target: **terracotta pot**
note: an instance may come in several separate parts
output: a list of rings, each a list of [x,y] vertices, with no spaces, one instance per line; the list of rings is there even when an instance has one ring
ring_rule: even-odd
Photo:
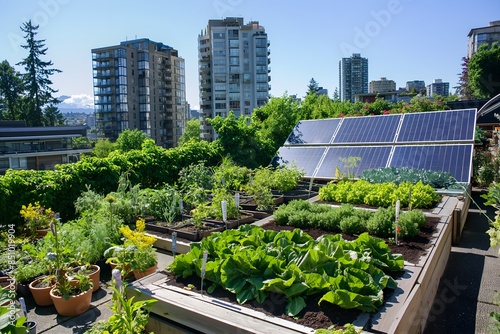
[[[58,296],[53,293],[54,289],[50,289],[50,296],[57,311],[59,315],[66,316],[76,316],[81,314],[85,312],[89,309],[91,303],[92,293],[92,289],[88,289],[87,291],[74,296],[70,296],[68,300],[61,296]]]
[[[143,272],[138,270],[134,270],[133,273],[136,280],[152,274],[157,270],[157,264],[147,269]]]
[[[91,266],[93,272],[87,276],[91,279],[93,284],[93,288],[92,290],[93,292],[97,291],[100,287],[100,274],[101,270],[99,266],[95,265],[91,265]],[[78,286],[78,282],[75,280],[73,280],[69,283],[75,286]],[[78,267],[72,269],[72,272],[76,272],[78,269]],[[68,275],[66,272],[66,277],[68,277]]]
[[[53,285],[52,285],[48,287],[39,288],[35,286],[44,278],[42,277],[35,280],[29,284],[29,288],[31,292],[36,304],[39,306],[48,306],[53,304],[53,302],[50,296],[50,292],[53,287]]]
[[[48,231],[49,231],[48,227],[47,229],[37,229],[36,232],[36,236],[37,238],[41,238],[45,237]]]
[[[14,278],[12,278],[8,276],[2,276],[4,277],[0,277],[0,286],[5,289],[9,289],[15,292],[17,289],[17,283]]]

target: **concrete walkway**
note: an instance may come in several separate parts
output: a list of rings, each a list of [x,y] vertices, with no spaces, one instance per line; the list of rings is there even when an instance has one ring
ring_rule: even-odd
[[[101,275],[101,288],[93,293],[91,305],[88,311],[76,317],[67,317],[59,316],[54,306],[48,306],[44,307],[36,306],[32,298],[26,298],[26,302],[28,310],[28,320],[37,322],[37,333],[56,334],[79,334],[83,333],[90,328],[92,324],[100,320],[107,320],[112,314],[110,307],[111,292],[107,287],[105,282],[110,282],[110,272],[103,272]],[[160,271],[173,261],[173,257],[164,252],[158,251],[158,266]]]
[[[440,283],[427,323],[424,334],[443,333],[454,333],[467,334],[492,333],[489,315],[492,311],[500,312],[500,307],[494,304],[495,296],[500,290],[500,262],[499,249],[490,247],[489,236],[486,232],[489,227],[489,221],[486,216],[493,220],[495,219],[495,211],[493,207],[484,205],[484,199],[479,196],[486,192],[474,189],[472,193],[472,200],[460,244],[452,248],[446,269]]]

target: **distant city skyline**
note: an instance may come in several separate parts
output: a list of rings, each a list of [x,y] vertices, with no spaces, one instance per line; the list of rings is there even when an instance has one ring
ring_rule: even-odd
[[[313,78],[332,95],[338,87],[339,78],[338,61],[356,52],[369,60],[369,81],[385,78],[396,81],[396,88],[405,87],[407,81],[422,80],[427,85],[439,79],[450,83],[450,93],[454,93],[461,70],[461,58],[467,55],[467,35],[471,29],[488,26],[489,22],[500,20],[500,2],[496,0],[481,0],[473,2],[464,0],[433,2],[429,0],[418,1],[406,0],[367,1],[357,0],[346,2],[319,0],[307,3],[278,1],[220,0],[202,1],[188,0],[172,3],[155,0],[138,3],[134,1],[106,1],[46,0],[17,2],[6,0],[0,0],[0,46],[0,61],[6,60],[13,66],[26,57],[26,51],[19,46],[25,42],[19,26],[31,19],[32,23],[41,25],[36,38],[44,40],[48,51],[43,60],[52,60],[55,68],[64,71],[51,77],[53,88],[60,90],[55,96],[68,95],[72,102],[87,104],[93,100],[93,90],[91,49],[105,45],[112,45],[128,39],[146,38],[169,45],[178,50],[186,65],[186,97],[192,108],[198,108],[199,104],[197,38],[209,20],[227,17],[242,17],[244,22],[257,21],[265,28],[269,38],[271,53],[271,95],[277,97],[283,94],[305,96],[309,80]],[[25,70],[15,66],[18,71]]]

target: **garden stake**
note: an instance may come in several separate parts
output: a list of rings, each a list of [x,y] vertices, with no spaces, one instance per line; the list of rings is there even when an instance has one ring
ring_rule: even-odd
[[[227,231],[228,228],[227,219],[227,202],[226,200],[222,200],[221,203],[222,213],[223,217],[223,221],[225,225]]]
[[[175,231],[173,232],[172,233],[172,248],[173,258],[175,258],[177,245],[176,246],[176,242],[177,232]]]
[[[238,221],[240,218],[240,213],[239,209],[240,201],[240,194],[241,193],[237,192],[235,194],[235,205],[236,205]],[[239,222],[238,222],[238,226],[239,224]]]
[[[396,205],[395,223],[395,241],[396,245],[399,245],[398,237],[399,229],[398,220],[399,220],[400,202],[400,200],[397,200]]]
[[[208,253],[208,251],[206,250],[203,251],[203,256],[201,272],[201,295],[203,295],[204,291],[204,287],[203,287],[205,272],[207,259]]]
[[[183,201],[181,198],[179,201],[180,212],[181,214],[181,223],[183,220]]]
[[[19,300],[22,311],[25,317],[27,318],[28,313],[27,310],[25,301],[23,297],[20,297]]]

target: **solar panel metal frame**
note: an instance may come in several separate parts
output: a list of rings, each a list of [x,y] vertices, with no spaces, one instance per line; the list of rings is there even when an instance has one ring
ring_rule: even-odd
[[[463,169],[467,169],[467,173],[461,175],[457,181],[462,182],[470,182],[472,163],[472,158],[475,135],[476,119],[477,113],[477,109],[462,109],[458,110],[434,111],[393,115],[400,118],[393,141],[386,141],[375,142],[371,141],[343,142],[337,139],[339,135],[342,136],[342,127],[346,124],[357,122],[358,121],[350,121],[351,118],[332,119],[326,119],[330,122],[333,120],[339,120],[335,129],[332,137],[329,143],[310,143],[292,144],[287,141],[280,149],[287,148],[295,149],[300,148],[305,150],[322,148],[324,151],[316,166],[314,172],[311,172],[312,168],[309,168],[309,174],[304,177],[321,178],[327,178],[322,171],[324,163],[330,163],[328,156],[328,152],[336,148],[351,147],[378,149],[382,148],[391,150],[384,167],[389,167],[394,165],[393,161],[394,155],[398,156],[400,148],[404,147],[427,146],[440,147],[444,146],[461,148],[465,145],[468,155],[470,150],[470,160],[467,156],[467,161],[463,161]],[[432,136],[426,140],[401,140],[400,135],[405,132],[405,128],[411,123],[405,123],[405,117],[407,122],[416,117],[426,116],[441,118],[448,114],[455,113],[465,115],[465,121],[461,123],[460,132],[465,127],[467,128],[465,136],[458,132],[460,136],[441,138]],[[300,122],[320,122],[326,120],[308,120]],[[377,117],[386,117],[391,115],[381,115],[377,116],[366,116],[366,118]],[[332,178],[336,177],[334,172]],[[343,167],[339,164],[339,168]]]

